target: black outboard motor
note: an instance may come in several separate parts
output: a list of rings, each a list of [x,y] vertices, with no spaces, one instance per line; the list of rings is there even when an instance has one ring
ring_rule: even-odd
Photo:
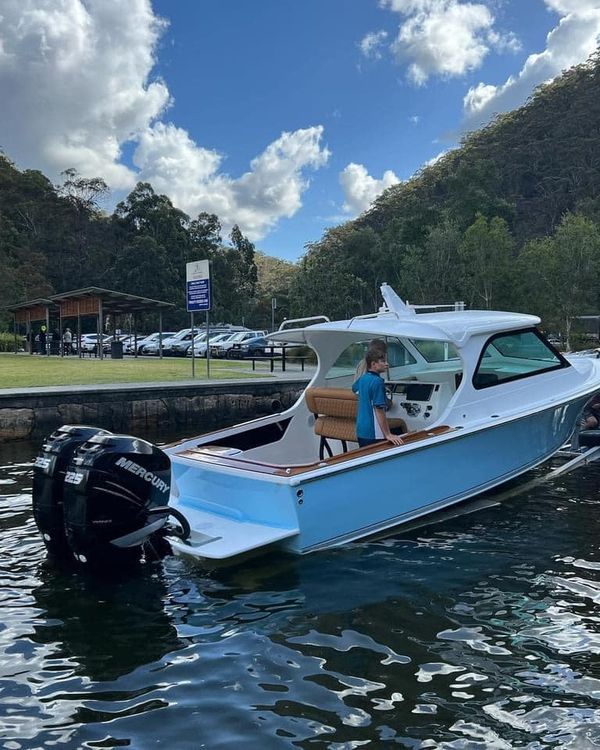
[[[33,515],[46,547],[51,554],[65,557],[69,552],[64,529],[63,501],[64,483],[67,468],[76,450],[86,441],[97,434],[106,435],[111,434],[96,427],[76,425],[64,425],[51,434],[44,442],[40,453],[34,463],[33,494]]]
[[[167,455],[157,447],[141,439],[130,436],[109,434],[95,436],[79,447],[70,464],[65,478],[64,513],[67,543],[78,562],[106,566],[139,559],[143,543],[164,525],[171,511],[167,506],[170,489],[170,461]]]

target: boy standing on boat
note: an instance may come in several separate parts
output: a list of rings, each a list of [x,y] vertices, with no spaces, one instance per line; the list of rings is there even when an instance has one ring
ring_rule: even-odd
[[[403,442],[401,438],[391,432],[385,412],[386,404],[385,385],[381,374],[388,369],[387,356],[379,350],[370,348],[365,357],[367,370],[352,386],[352,390],[358,395],[358,407],[356,425],[356,432],[359,446],[363,447],[383,440],[387,440],[395,445],[401,445]]]
[[[371,340],[368,346],[367,352],[371,351],[379,354],[380,356],[387,357],[387,344],[385,340],[376,338]],[[355,372],[354,381],[358,380],[361,376],[365,374],[367,370],[366,355],[364,356],[358,364]]]

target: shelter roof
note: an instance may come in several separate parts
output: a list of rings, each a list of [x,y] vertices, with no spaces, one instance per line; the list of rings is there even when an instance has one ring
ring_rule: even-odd
[[[101,300],[103,304],[112,311],[117,312],[131,312],[146,311],[170,308],[176,307],[173,303],[166,302],[131,294],[95,287],[89,287],[53,295],[51,295],[51,299],[57,302],[88,298],[95,298]]]
[[[75,302],[79,300],[92,300],[101,301],[105,310],[115,313],[146,312],[171,308],[176,306],[172,303],[156,300],[136,295],[95,287],[88,287],[32,300],[8,306],[4,309],[14,312],[42,306],[49,307],[57,306],[67,302]]]
[[[51,307],[57,305],[52,299],[46,298],[36,298],[28,301],[11,305],[4,307],[4,309],[11,311],[36,307]]]

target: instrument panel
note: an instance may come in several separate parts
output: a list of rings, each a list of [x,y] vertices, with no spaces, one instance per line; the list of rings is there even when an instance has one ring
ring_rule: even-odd
[[[387,415],[404,419],[409,429],[418,429],[424,427],[438,416],[443,406],[442,399],[444,384],[438,383],[429,383],[417,381],[399,382],[390,381],[385,384],[392,397],[392,402]],[[444,403],[448,402],[446,397]]]

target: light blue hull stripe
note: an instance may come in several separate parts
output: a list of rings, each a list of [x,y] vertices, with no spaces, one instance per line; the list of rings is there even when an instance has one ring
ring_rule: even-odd
[[[474,433],[454,432],[445,439],[388,457],[381,456],[360,465],[339,465],[341,470],[310,478],[294,486],[240,473],[226,473],[174,461],[173,472],[180,493],[176,504],[183,513],[211,514],[215,522],[209,536],[218,535],[219,517],[237,539],[227,539],[228,552],[261,545],[257,536],[253,544],[249,537],[257,532],[256,525],[265,524],[265,535],[291,551],[300,553],[331,546],[376,533],[464,500],[521,474],[552,456],[569,437],[577,417],[588,397],[510,421],[486,427]],[[212,557],[209,542],[202,545],[206,557]]]

